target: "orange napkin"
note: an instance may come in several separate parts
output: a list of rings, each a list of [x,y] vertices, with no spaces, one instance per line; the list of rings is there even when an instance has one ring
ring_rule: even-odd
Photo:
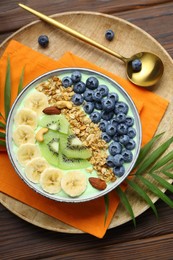
[[[153,93],[135,86],[126,80],[121,78],[94,65],[70,53],[66,53],[58,62],[21,44],[13,40],[12,39],[0,60],[0,112],[3,112],[3,96],[7,58],[9,55],[11,61],[12,93],[12,103],[17,95],[17,87],[22,69],[25,65],[25,69],[24,86],[36,77],[51,70],[64,67],[80,67],[89,68],[103,73],[109,76],[123,86],[132,98],[140,112],[141,124],[142,122],[143,138],[142,143],[144,144],[149,141],[154,134],[165,112],[168,105],[167,101]],[[92,201],[78,204],[57,202],[48,199],[38,194],[28,187],[18,176],[15,172],[9,160],[6,152],[2,152],[0,155],[0,191],[5,193],[14,198],[64,222],[83,231],[91,234],[99,238],[103,237],[119,204],[119,200],[117,194],[113,191],[109,193],[109,210],[106,222],[105,221],[105,205],[103,197]],[[121,187],[125,189],[125,185]],[[157,105],[157,110],[154,109]]]

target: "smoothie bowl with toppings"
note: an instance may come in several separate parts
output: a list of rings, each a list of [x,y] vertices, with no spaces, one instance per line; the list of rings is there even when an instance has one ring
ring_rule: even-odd
[[[140,120],[137,110],[132,100],[120,85],[108,77],[102,74],[91,70],[80,68],[70,68],[64,69],[54,70],[39,77],[26,86],[17,98],[12,107],[8,118],[6,139],[8,155],[15,170],[28,186],[44,196],[54,200],[65,202],[82,202],[95,199],[106,194],[118,186],[126,178],[133,168],[140,150],[142,134]]]

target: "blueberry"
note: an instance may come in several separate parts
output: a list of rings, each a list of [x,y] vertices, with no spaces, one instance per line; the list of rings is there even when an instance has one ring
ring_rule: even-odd
[[[114,92],[110,93],[109,92],[108,97],[113,100],[115,101],[113,102],[118,102],[119,98],[118,94]]]
[[[119,125],[118,123],[117,129],[117,133],[121,135],[127,134],[128,130],[128,128],[126,124],[122,123],[120,123]]]
[[[109,156],[108,155],[106,164],[110,167],[114,167],[115,166],[114,163],[114,157],[113,156]]]
[[[103,132],[105,132],[106,131],[107,121],[101,120],[99,126],[100,130]]]
[[[120,123],[125,122],[126,118],[126,115],[123,113],[121,112],[117,114],[116,119],[118,123]]]
[[[136,59],[134,60],[133,60],[131,64],[132,66],[132,68],[134,72],[138,72],[141,71],[142,65],[142,63],[140,59]]]
[[[108,143],[111,141],[111,138],[107,133],[103,132],[101,136],[104,141]]]
[[[112,142],[111,143],[109,146],[109,151],[112,156],[117,155],[115,154],[120,154],[122,150],[122,147],[120,143],[118,142],[114,142],[116,141]]]
[[[117,114],[121,112],[125,114],[127,114],[128,110],[129,109],[127,104],[123,102],[117,102],[115,105],[115,113]]]
[[[102,111],[101,114],[102,119],[106,120],[107,121],[111,120],[113,118],[114,114],[113,110],[112,112],[111,110],[109,113],[106,111]]]
[[[126,146],[125,146],[127,150],[133,150],[135,148],[136,144],[134,140],[132,139],[131,138]]]
[[[106,133],[111,136],[115,135],[116,131],[116,126],[113,125],[109,123],[106,128]]]
[[[125,170],[124,166],[117,166],[113,168],[113,173],[118,177],[122,177],[124,175],[125,171]]]
[[[116,119],[117,118],[112,118],[110,121],[111,124],[117,127],[118,123]]]
[[[104,98],[102,101],[103,110],[107,111],[108,112],[113,110],[115,106],[115,101],[109,98]]]
[[[128,143],[130,139],[131,138],[127,135],[121,135],[119,138],[119,142],[123,145],[129,144]]]
[[[86,102],[88,103],[84,104],[83,108],[84,110],[87,114],[91,114],[93,112],[94,108],[94,103],[92,102]]]
[[[124,159],[122,155],[120,154],[116,154],[114,157],[114,162],[115,166],[122,166],[124,162]]]
[[[136,131],[133,127],[129,127],[128,129],[128,133],[127,133],[130,138],[134,138],[136,135]]]
[[[108,87],[105,85],[99,85],[98,88],[98,90],[102,95],[104,97],[108,95],[109,91]]]
[[[122,151],[122,155],[123,157],[125,162],[131,162],[133,158],[133,155],[131,151],[129,150],[124,150]]]
[[[86,86],[84,82],[80,81],[76,83],[73,88],[74,92],[77,93],[81,94],[85,92],[86,88]]]
[[[72,81],[75,83],[79,82],[80,81],[82,76],[80,72],[78,71],[74,71],[71,76]]]
[[[118,142],[119,142],[120,135],[119,137],[118,133],[115,133],[115,134],[112,138],[113,141]]]
[[[89,89],[93,90],[97,88],[99,84],[99,82],[97,78],[93,77],[89,77],[86,81],[86,87]]]
[[[96,112],[92,112],[90,115],[90,117],[93,123],[98,123],[101,119],[101,114],[99,112],[95,111]]]
[[[105,38],[109,41],[112,41],[114,37],[114,32],[110,29],[108,30],[107,30],[105,34]]]
[[[102,110],[102,103],[100,102],[95,102],[95,109],[100,110]]]
[[[92,95],[93,91],[88,89],[84,92],[83,96],[86,101],[91,101],[89,102],[93,101],[93,96]]]
[[[82,95],[80,94],[74,94],[72,97],[72,101],[76,106],[77,104],[77,106],[82,104],[84,100]]]
[[[48,36],[44,35],[40,35],[38,39],[38,42],[41,47],[46,48],[47,47],[49,43],[49,39]]]
[[[132,117],[128,116],[128,118],[127,116],[125,121],[126,125],[130,127],[131,125],[132,127],[134,123],[134,119]]]
[[[63,77],[62,81],[62,85],[66,88],[71,86],[73,83],[71,78],[67,76],[65,77]]]
[[[96,91],[93,91],[93,95],[91,96],[93,96],[93,100],[97,102],[101,102],[101,100],[103,97],[101,93],[101,91],[100,93],[97,89]]]

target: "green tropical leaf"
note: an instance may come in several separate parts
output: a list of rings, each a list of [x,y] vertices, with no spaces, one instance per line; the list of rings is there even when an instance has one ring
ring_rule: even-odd
[[[173,169],[173,162],[169,164],[162,168],[162,171],[165,171]]]
[[[148,188],[148,189],[158,197],[161,199],[172,208],[173,208],[173,201],[167,196],[158,188],[152,183],[143,177],[144,176],[139,175],[137,176]]]
[[[173,174],[169,172],[165,171],[161,172],[166,175],[168,177],[172,179],[173,179]]]
[[[106,224],[106,222],[109,210],[109,198],[107,193],[104,197],[105,209],[105,215],[104,220],[104,224]]]
[[[173,160],[173,151],[170,152],[159,160],[150,170],[150,172],[156,171],[157,170],[165,165],[170,161]]]
[[[126,209],[129,213],[133,221],[135,228],[136,226],[136,222],[133,210],[127,197],[125,193],[125,191],[124,193],[120,187],[117,187],[116,190],[117,193],[120,199],[120,200]]]
[[[6,142],[4,140],[0,140],[0,146],[6,146]]]
[[[135,168],[141,163],[148,154],[151,149],[156,141],[165,133],[160,133],[162,134],[159,134],[154,137],[146,144],[141,148],[139,155],[134,167]]]
[[[20,93],[23,87],[24,71],[24,67],[22,70],[22,72],[20,78],[19,84],[18,87],[18,95]]]
[[[5,133],[4,132],[0,132],[0,138],[6,139],[5,138]]]
[[[6,77],[5,82],[4,97],[4,105],[5,115],[5,119],[6,121],[10,110],[11,93],[11,77],[10,73],[11,75],[10,63],[10,59],[8,56],[7,64]]]
[[[157,181],[159,182],[157,183],[159,183],[166,189],[172,192],[173,192],[173,185],[168,182],[164,179],[158,175],[153,173],[149,174]]]
[[[152,154],[147,157],[140,166],[141,167],[137,169],[136,174],[137,175],[144,173],[148,170],[149,166],[150,168],[152,164],[167,150],[172,142],[173,142],[173,137],[172,137],[169,139],[158,148],[154,151],[153,150]]]
[[[4,129],[5,131],[6,125],[2,122],[0,122],[0,128]]]
[[[138,195],[144,199],[152,209],[158,219],[158,215],[157,210],[155,206],[148,195],[147,194],[140,186],[133,181],[128,179],[126,179],[127,183],[133,188],[136,193],[138,193]]]

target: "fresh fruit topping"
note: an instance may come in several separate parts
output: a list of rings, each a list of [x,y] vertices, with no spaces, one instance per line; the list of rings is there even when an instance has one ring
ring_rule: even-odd
[[[114,37],[114,32],[110,29],[108,30],[107,30],[105,34],[105,38],[109,41],[112,41]]]
[[[124,162],[124,159],[122,155],[120,154],[116,154],[114,157],[114,165],[117,166],[122,166]]]
[[[93,91],[89,89],[88,89],[84,92],[83,97],[85,101],[87,101],[92,102],[93,100]]]
[[[125,122],[128,127],[133,126],[134,122],[134,119],[132,117],[128,116],[126,116],[126,118]]]
[[[93,112],[94,108],[94,103],[92,102],[88,102],[84,104],[83,107],[84,110],[87,114],[91,114]]]
[[[35,141],[35,136],[34,131],[30,126],[26,125],[22,125],[18,126],[14,131],[13,134],[13,139],[16,145],[19,146],[26,143],[33,143],[34,145]]]
[[[109,98],[104,98],[102,101],[102,106],[104,111],[109,112],[113,110],[115,106],[115,101],[113,99]]]
[[[102,190],[106,189],[107,185],[105,181],[99,178],[94,177],[90,177],[89,180],[90,183],[95,189]]]
[[[106,127],[106,133],[110,136],[114,136],[117,130],[115,125],[114,125],[110,123],[108,123]]]
[[[125,122],[126,118],[126,115],[123,113],[121,112],[117,114],[116,117],[116,121],[119,123]]]
[[[110,92],[112,93],[108,93],[108,98],[112,99],[115,103],[118,102],[119,98],[118,94],[114,92]]]
[[[130,139],[131,138],[127,135],[121,135],[119,138],[119,142],[123,145],[125,145],[123,146],[127,145]]]
[[[102,103],[100,102],[94,102],[95,109],[98,110],[102,110],[103,108]]]
[[[129,150],[123,150],[121,154],[122,154],[123,157],[125,162],[131,162],[133,158],[133,155],[131,151]]]
[[[84,173],[75,171],[73,171],[64,175],[61,181],[61,186],[64,192],[70,196],[71,197],[77,197],[79,196],[86,190],[87,186],[87,179]]]
[[[76,105],[78,106],[82,104],[84,100],[83,96],[80,94],[74,94],[72,98],[72,102]]]
[[[104,132],[103,132],[101,136],[103,140],[107,143],[109,143],[111,140],[111,136]]]
[[[134,128],[130,127],[128,129],[128,133],[127,133],[130,138],[134,138],[136,135],[136,130]]]
[[[120,143],[118,142],[114,142],[116,141],[112,142],[111,143],[109,146],[109,153],[113,156],[117,154],[120,154],[122,150],[122,147]]]
[[[121,166],[117,166],[113,168],[113,173],[114,171],[115,176],[120,177],[122,177],[124,175],[125,171],[125,169],[123,165]]]
[[[33,111],[32,110],[27,108],[22,108],[24,109],[20,109],[17,113],[14,118],[14,121],[16,126],[23,125],[27,125],[31,127],[33,129],[35,129],[37,125],[37,114]]]
[[[40,120],[39,121],[39,125],[46,128],[53,130],[58,131],[62,133],[67,134],[69,130],[69,123],[65,116],[61,114],[59,115],[46,115],[42,116]]]
[[[86,87],[89,89],[93,90],[97,89],[99,82],[97,78],[95,77],[89,77],[86,81]]]
[[[70,87],[72,86],[73,82],[71,78],[71,77],[66,76],[62,78],[62,84],[65,88]]]
[[[47,168],[41,173],[40,180],[40,184],[43,190],[47,192],[48,193],[52,194],[56,194],[56,193],[60,192],[61,188],[61,181],[63,176],[62,172],[58,169],[52,168]]]
[[[91,166],[89,162],[88,161],[88,160],[77,158],[69,158],[62,153],[60,153],[59,158],[58,164],[58,168],[65,170],[80,169],[84,169],[90,166]]]
[[[115,105],[115,113],[117,114],[123,112],[121,113],[127,114],[129,109],[127,104],[123,102],[117,102]]]
[[[91,121],[94,123],[99,123],[99,122],[101,119],[101,114],[99,112],[95,111],[96,112],[92,112],[90,115]]]
[[[55,106],[49,106],[51,107],[46,107],[45,110],[44,108],[42,112],[45,114],[50,115],[56,115],[61,114],[61,110]]]
[[[43,171],[48,167],[48,164],[44,158],[40,157],[37,157],[33,159],[27,163],[25,169],[25,173],[27,177],[31,182],[35,183],[39,183],[40,179],[40,176]]]
[[[38,42],[41,47],[46,48],[47,47],[49,43],[49,39],[47,35],[40,35],[38,39]]]
[[[93,100],[97,102],[101,102],[101,101],[103,97],[102,93],[98,90],[94,91],[93,92],[92,97],[93,95]]]
[[[41,128],[41,130],[40,128],[38,132],[37,132],[35,137],[38,142],[43,142],[44,140],[44,134],[48,132],[48,128]]]
[[[106,131],[107,121],[103,120],[101,120],[99,124],[100,129],[103,133],[104,132]]]
[[[119,135],[123,135],[127,134],[128,130],[128,128],[126,124],[122,123],[121,123],[119,124],[118,124],[117,128],[117,132]]]
[[[76,94],[77,93],[81,94],[85,92],[86,88],[86,86],[84,82],[80,81],[78,82],[74,85],[73,90]]]
[[[125,149],[132,150],[135,148],[136,144],[134,140],[132,139],[130,139],[128,143],[125,147],[127,148]]]
[[[111,120],[113,118],[114,114],[114,113],[115,112],[111,111],[108,113],[107,111],[103,111],[102,109],[101,114],[101,118],[107,121]]]
[[[142,63],[140,59],[136,59],[132,61],[132,68],[134,72],[138,72],[141,71],[142,65]]]
[[[39,157],[40,155],[40,153],[37,145],[33,144],[27,143],[26,144],[22,144],[19,148],[17,152],[17,158],[20,164],[24,166],[32,159],[36,157]]]
[[[28,97],[27,96],[24,102],[24,105],[25,107],[30,109],[38,114],[40,114],[45,107],[48,107],[48,99],[46,95],[40,92],[36,91],[32,92]]]
[[[114,167],[115,166],[114,161],[114,157],[111,155],[110,154],[107,158],[107,165],[110,167]]]
[[[108,95],[109,91],[108,87],[105,85],[99,85],[98,88],[98,90],[102,95],[104,97]]]
[[[78,71],[74,71],[71,76],[71,78],[74,84],[75,83],[76,83],[80,81],[82,76],[80,72]]]

